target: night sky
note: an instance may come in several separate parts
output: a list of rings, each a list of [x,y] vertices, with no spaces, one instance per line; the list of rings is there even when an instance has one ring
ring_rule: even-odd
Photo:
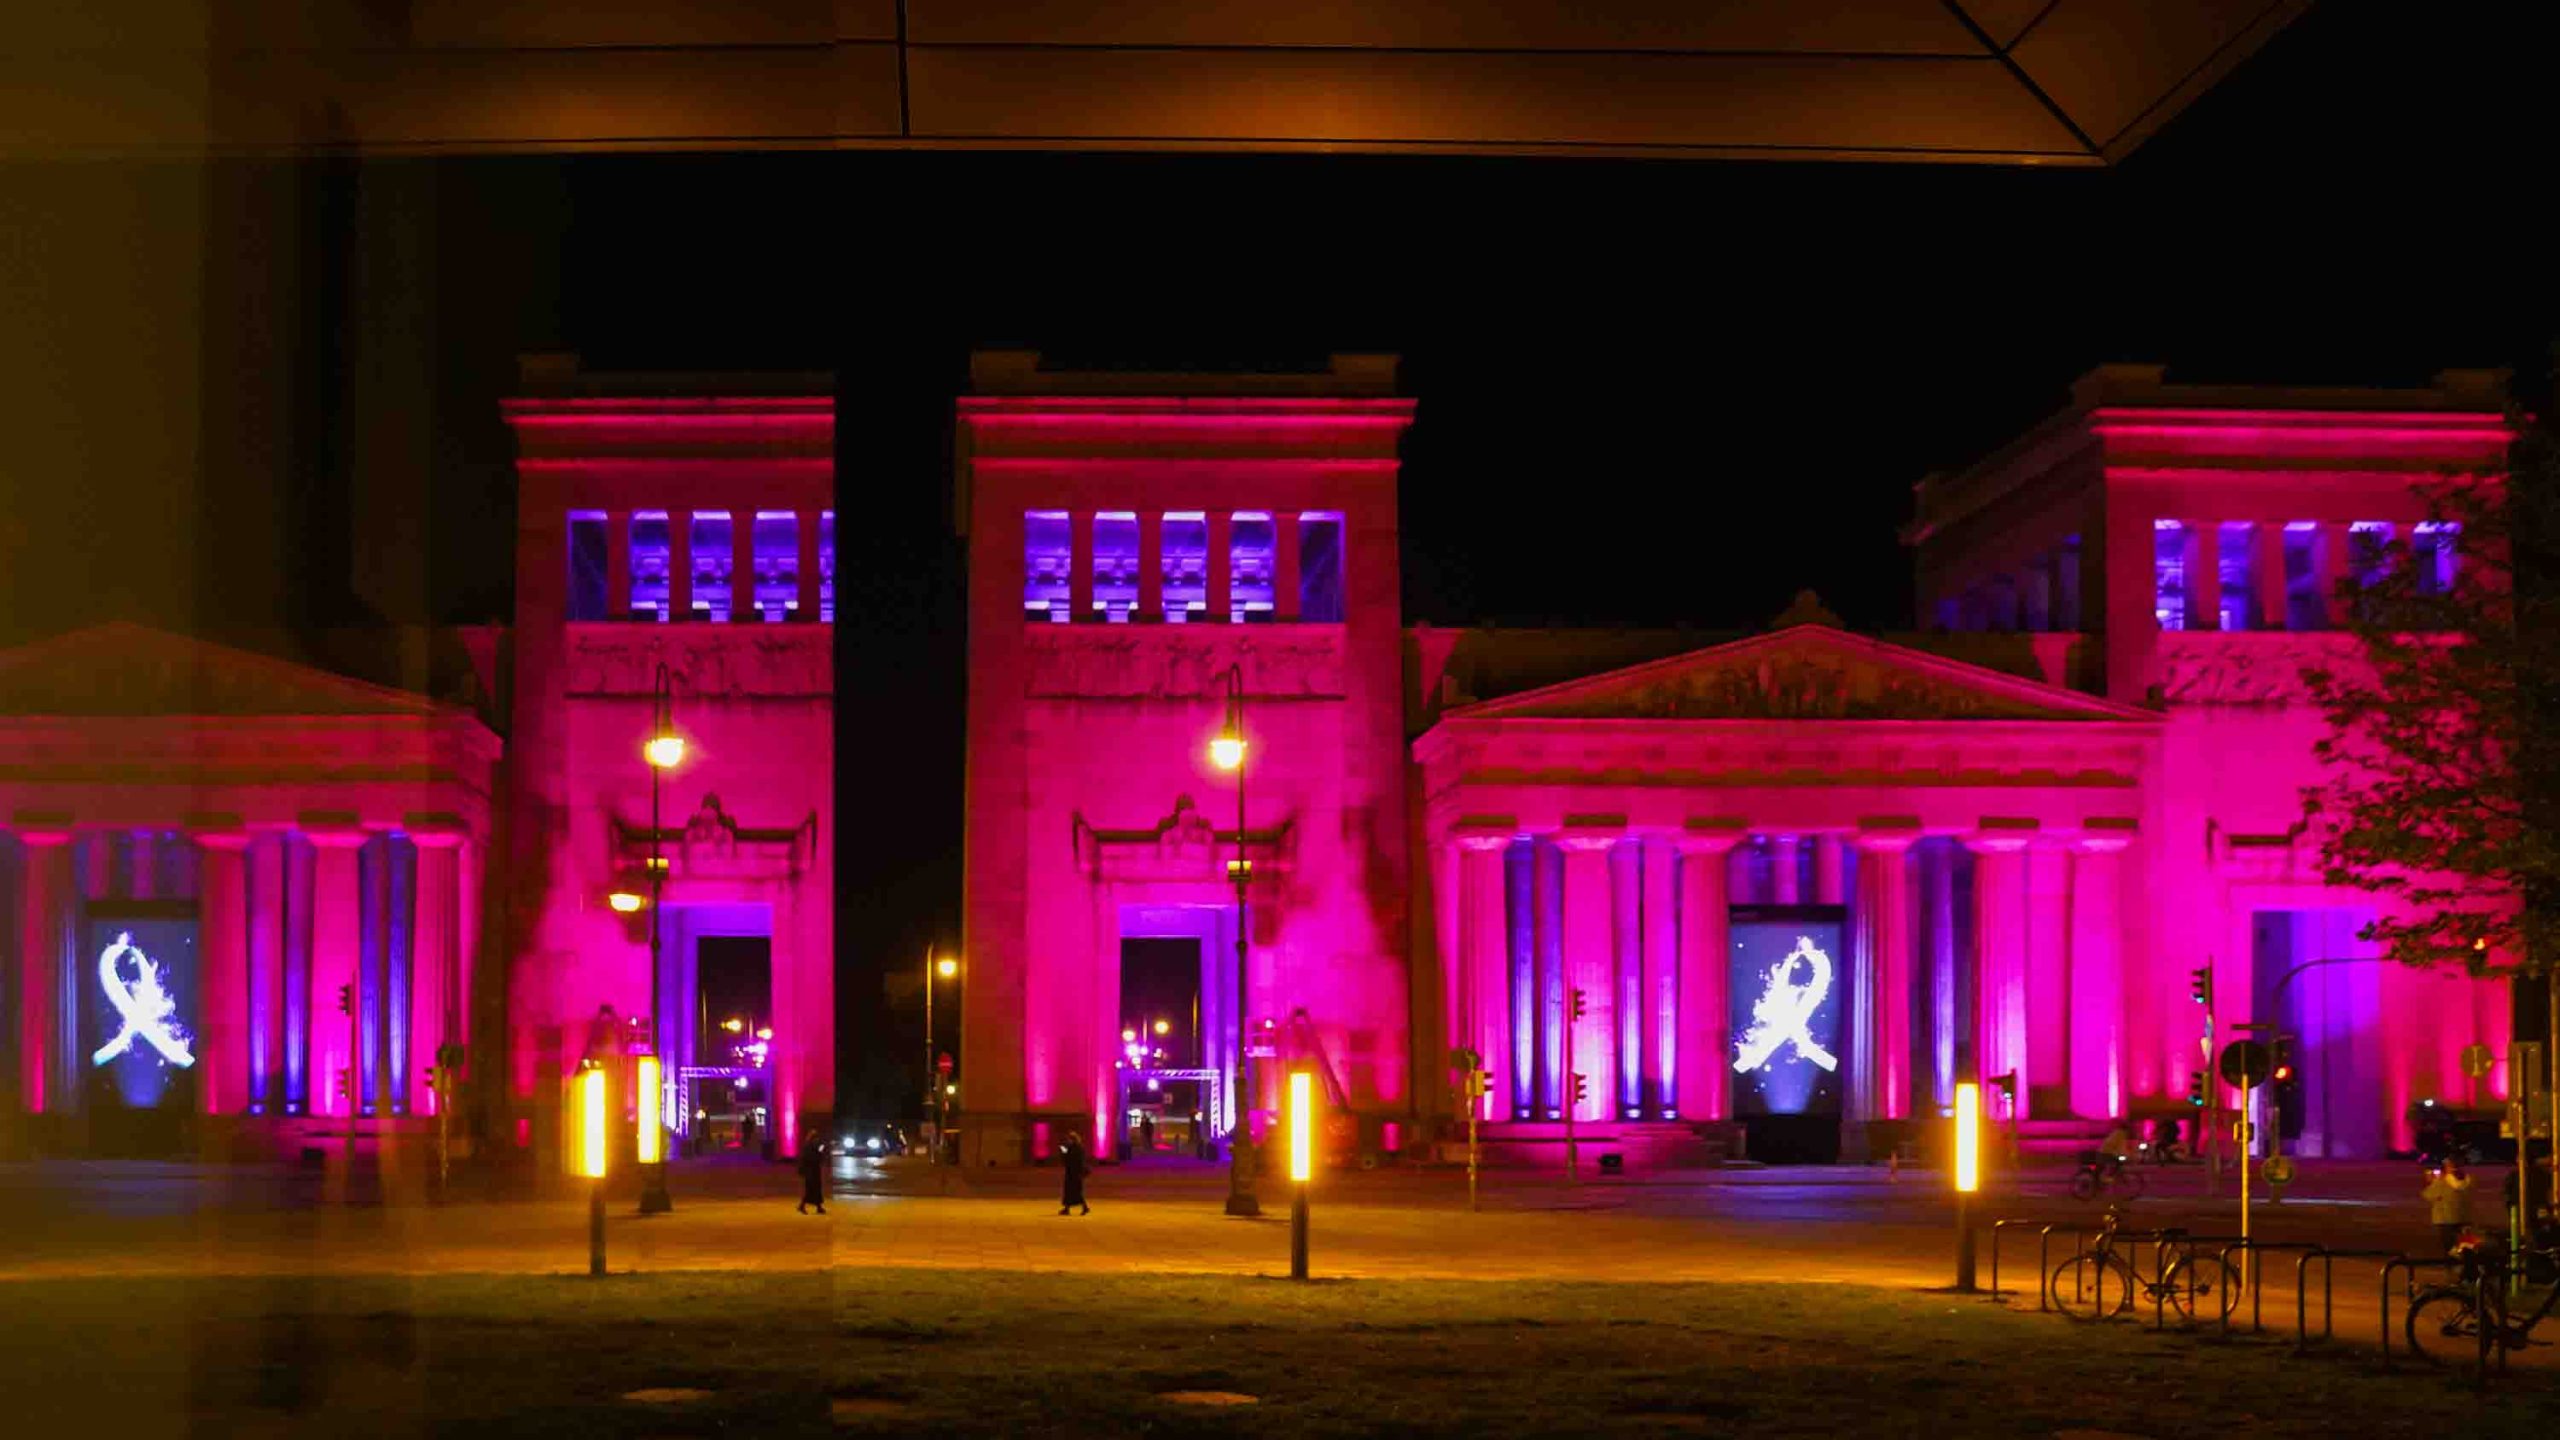
[[[950,525],[949,408],[974,345],[1032,345],[1059,359],[1172,366],[1316,360],[1329,350],[1395,350],[1421,409],[1407,449],[1402,512],[1408,621],[1757,626],[1810,586],[1856,627],[1908,625],[1910,567],[1894,536],[1919,477],[1984,452],[2059,405],[2072,377],[2102,360],[2162,361],[2179,379],[2415,383],[2449,365],[2546,369],[2557,309],[2546,113],[2531,113],[2550,37],[2515,33],[2504,6],[2428,6],[2424,32],[2395,5],[2325,0],[2112,172],[1546,159],[839,154],[299,162],[218,167],[0,167],[22,233],[0,249],[0,323],[47,318],[70,339],[0,420],[25,436],[0,545],[6,640],[124,613],[212,632],[253,623],[498,620],[509,607],[510,452],[496,409],[521,350],[576,349],[591,369],[833,369],[839,376],[839,909],[847,1054],[906,1064],[916,1020],[874,1003],[931,941],[958,941],[962,661],[959,564]],[[150,400],[115,389],[124,351],[84,351],[76,305],[29,308],[28,275],[82,248],[81,216],[191,205],[208,193],[204,317],[169,321],[206,379],[201,411],[161,464],[94,462]]]

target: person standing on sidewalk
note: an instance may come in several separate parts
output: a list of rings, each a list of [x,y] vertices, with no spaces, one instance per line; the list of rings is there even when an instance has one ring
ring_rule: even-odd
[[[2441,1253],[2450,1253],[2469,1221],[2469,1193],[2473,1182],[2457,1160],[2449,1158],[2430,1171],[2430,1177],[2420,1196],[2427,1202]]]
[[[796,1160],[803,1188],[797,1213],[806,1214],[813,1205],[819,1215],[825,1215],[824,1188],[826,1169],[826,1146],[817,1129],[813,1128],[805,1134]]]
[[[1084,1187],[1088,1166],[1088,1154],[1080,1137],[1071,1130],[1058,1146],[1058,1155],[1062,1171],[1061,1207],[1058,1213],[1063,1217],[1073,1211],[1086,1215],[1090,1215],[1090,1207],[1085,1198]]]

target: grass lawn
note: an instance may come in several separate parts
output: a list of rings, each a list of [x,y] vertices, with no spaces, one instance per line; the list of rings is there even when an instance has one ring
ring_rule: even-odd
[[[836,1272],[334,1280],[47,1281],[0,1285],[0,1433],[355,1436],[943,1434],[1360,1435],[2035,1435],[2086,1428],[2140,1435],[2547,1435],[2560,1416],[2560,1392],[2522,1375],[2485,1398],[2444,1377],[2380,1374],[2369,1351],[2297,1360],[2276,1344],[2213,1342],[2006,1311],[1979,1301],[1850,1287],[1325,1282],[932,1271]],[[1235,1392],[1259,1403],[1208,1407],[1162,1399],[1172,1391]],[[649,1402],[623,1398],[642,1390],[706,1392]]]

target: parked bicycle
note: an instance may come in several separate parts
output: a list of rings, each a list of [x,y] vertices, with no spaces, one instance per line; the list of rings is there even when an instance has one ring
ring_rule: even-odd
[[[2128,1201],[2141,1197],[2146,1188],[2146,1182],[2141,1172],[2126,1163],[2123,1157],[2092,1150],[2079,1153],[2079,1167],[2070,1180],[2070,1192],[2076,1199],[2089,1200],[2106,1191],[2119,1200]]]
[[[2146,1250],[2155,1258],[2186,1249],[2178,1243],[2187,1232],[2175,1229],[2160,1231],[2157,1245],[2122,1235],[2120,1213],[2111,1205],[2089,1246],[2056,1265],[2047,1283],[2051,1306],[2074,1319],[2095,1320],[2126,1314],[2138,1299],[2164,1302],[2184,1319],[2227,1317],[2237,1305],[2242,1285],[2239,1269],[2216,1254],[2183,1253],[2164,1270],[2146,1276],[2142,1268]]]
[[[2507,1237],[2465,1230],[2450,1253],[2460,1268],[2457,1280],[2422,1288],[2414,1298],[2403,1326],[2411,1349],[2431,1363],[2442,1365],[2470,1362],[2485,1376],[2493,1357],[2504,1351],[2551,1343],[2532,1339],[2532,1332],[2560,1303],[2560,1285],[2545,1287],[2539,1301],[2519,1318],[2507,1292],[2511,1253]],[[2526,1248],[2526,1257],[2560,1258],[2560,1251]]]

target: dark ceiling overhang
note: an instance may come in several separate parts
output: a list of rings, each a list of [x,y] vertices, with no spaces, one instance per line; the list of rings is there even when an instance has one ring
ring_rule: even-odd
[[[2306,0],[1290,0],[483,0],[41,0],[0,23],[0,154],[564,151],[604,149],[963,148],[1595,154],[2093,164],[2117,160],[2309,4]]]

